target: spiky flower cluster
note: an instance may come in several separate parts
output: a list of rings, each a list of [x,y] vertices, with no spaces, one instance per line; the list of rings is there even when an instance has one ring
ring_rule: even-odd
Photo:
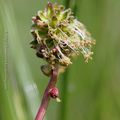
[[[95,41],[92,38],[90,34],[86,29],[84,25],[76,19],[74,17],[72,11],[71,13],[71,9],[67,9],[65,10],[64,6],[56,4],[48,3],[46,8],[42,11],[38,11],[37,15],[36,16],[32,18],[33,25],[32,26],[31,32],[33,36],[34,40],[31,42],[32,46],[30,46],[36,50],[36,52],[37,56],[46,60],[49,64],[53,66],[57,64],[63,66],[67,66],[72,63],[71,61],[71,57],[74,55],[79,55],[77,54],[82,53],[84,57],[86,62],[90,59],[93,52],[91,52],[91,48],[94,43],[95,45]]]

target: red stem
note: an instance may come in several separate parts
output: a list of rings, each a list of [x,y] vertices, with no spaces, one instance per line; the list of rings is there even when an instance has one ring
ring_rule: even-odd
[[[48,106],[50,99],[50,97],[49,92],[52,87],[55,87],[55,85],[57,81],[58,70],[56,67],[53,71],[52,69],[51,77],[47,87],[46,88],[45,92],[44,93],[40,107],[36,116],[35,120],[43,120]]]

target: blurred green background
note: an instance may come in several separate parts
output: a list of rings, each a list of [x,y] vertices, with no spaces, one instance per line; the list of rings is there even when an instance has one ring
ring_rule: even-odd
[[[57,103],[53,100],[51,100],[45,120],[120,120],[120,50],[120,0],[49,0],[52,2],[57,2],[71,8],[74,12],[76,16],[81,22],[85,24],[92,35],[96,40],[97,43],[93,50],[94,52],[93,60],[86,64],[81,56],[73,60],[73,64],[69,66],[68,70],[63,74],[59,77],[58,86],[60,90],[60,97],[62,101],[61,103]],[[35,15],[38,10],[43,9],[48,1],[46,0],[0,0],[0,120],[33,120],[38,109],[43,92],[48,82],[48,78],[43,75],[40,70],[40,66],[45,62],[35,57],[35,51],[31,49],[29,43],[33,39],[30,33],[31,21],[31,17]]]

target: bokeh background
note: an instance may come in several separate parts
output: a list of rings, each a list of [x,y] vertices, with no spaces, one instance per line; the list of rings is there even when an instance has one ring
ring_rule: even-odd
[[[73,60],[73,64],[69,66],[66,72],[59,77],[58,86],[60,90],[61,103],[58,103],[53,100],[51,100],[45,120],[120,120],[120,0],[48,0],[52,2],[57,2],[71,8],[74,12],[76,17],[83,23],[87,26],[87,29],[91,32],[97,43],[93,50],[94,52],[93,60],[86,64],[81,56]],[[48,78],[43,75],[40,70],[40,66],[45,62],[35,57],[35,51],[31,49],[29,44],[32,39],[30,32],[31,22],[31,17],[35,15],[38,10],[43,9],[46,5],[48,1],[46,0],[0,0],[0,120],[33,120],[40,104],[41,98],[44,90],[48,82]]]

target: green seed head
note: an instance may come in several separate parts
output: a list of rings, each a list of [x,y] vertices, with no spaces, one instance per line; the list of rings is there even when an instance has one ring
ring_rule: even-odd
[[[48,64],[53,66],[58,65],[63,66],[67,66],[72,63],[71,61],[71,57],[75,55],[79,55],[80,53],[84,56],[86,63],[90,59],[93,52],[91,52],[91,48],[95,43],[95,42],[88,31],[86,30],[85,26],[74,17],[72,11],[71,13],[71,9],[65,9],[64,6],[56,4],[48,3],[46,8],[42,11],[38,11],[37,15],[36,16],[32,18],[32,25],[31,32],[33,36],[34,40],[31,43],[32,46],[30,46],[36,50],[36,55],[41,58],[42,58],[48,62]]]

